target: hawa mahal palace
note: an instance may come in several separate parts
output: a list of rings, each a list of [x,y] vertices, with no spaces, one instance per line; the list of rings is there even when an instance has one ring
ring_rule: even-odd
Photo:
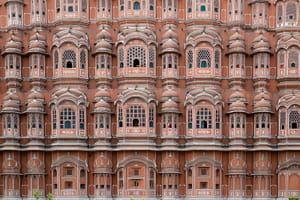
[[[38,190],[42,199],[51,193],[56,200],[152,199],[215,200],[249,199],[263,200],[283,199],[300,196],[300,0],[0,0],[0,200],[26,200],[35,199],[34,195]]]

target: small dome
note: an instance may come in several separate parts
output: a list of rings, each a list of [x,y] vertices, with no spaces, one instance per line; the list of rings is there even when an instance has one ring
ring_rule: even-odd
[[[265,38],[261,33],[260,35],[256,37],[252,43],[252,47],[251,48],[253,49],[253,53],[258,53],[262,52],[271,53],[271,46],[267,38]]]
[[[94,112],[98,113],[109,112],[107,113],[111,112],[111,108],[110,104],[105,101],[102,99],[100,101],[95,104],[95,107]]]
[[[104,28],[106,27],[102,27],[101,31],[96,35],[96,40],[102,39],[106,39],[112,41],[112,37],[110,33]]]
[[[171,38],[167,39],[162,43],[162,50],[163,48],[162,52],[178,52],[179,45],[177,41]]]
[[[34,99],[35,100],[33,100],[29,103],[28,103],[26,112],[32,112],[37,113],[44,112],[44,106],[42,101]]]
[[[112,52],[112,45],[108,40],[103,38],[104,39],[102,39],[98,41],[97,42],[95,47],[96,49],[95,53],[107,53],[111,54]]]
[[[171,112],[175,113],[173,112],[177,113],[179,112],[178,107],[178,103],[175,102],[171,99],[167,99],[169,100],[163,103],[162,104],[161,108],[161,112]]]
[[[169,29],[165,32],[164,32],[162,36],[163,40],[166,39],[172,38],[173,39],[178,40],[178,36],[173,30],[170,26]]]
[[[19,112],[20,110],[20,99],[16,92],[12,92],[14,93],[10,93],[3,98],[3,105],[2,112]]]
[[[246,99],[244,93],[243,93],[239,90],[237,90],[233,92],[230,96],[230,101],[234,102],[235,101],[238,99],[246,100],[244,99]]]
[[[245,53],[246,46],[245,43],[244,37],[241,35],[236,31],[231,37],[230,35],[228,47],[229,49],[229,53],[234,53],[236,52],[241,53]]]
[[[30,93],[27,97],[27,99],[44,99],[44,98],[43,94],[37,91],[34,91]]]
[[[244,112],[242,113],[246,112],[246,107],[245,103],[240,101],[235,101],[237,102],[233,102],[229,107],[229,112]]]
[[[107,88],[102,88],[98,90],[95,95],[95,100],[98,101],[99,101],[99,99],[111,100],[109,99],[111,99],[110,94]]]
[[[165,90],[164,90],[162,94],[162,97],[177,97],[178,96],[175,90],[169,88]]]
[[[262,99],[254,104],[254,112],[272,112],[271,106],[271,102],[270,101],[263,98]]]
[[[29,47],[29,51],[27,52],[32,53],[41,53],[45,54],[46,53],[47,45],[46,41],[46,37],[42,35],[38,32],[37,32],[30,37]]]
[[[257,102],[261,100],[262,99],[271,100],[271,96],[270,96],[269,92],[259,92],[256,96],[255,94],[254,101],[255,102]]]
[[[1,54],[11,53],[18,54],[22,54],[23,44],[21,38],[20,39],[17,35],[16,36],[13,32],[8,39],[4,47],[4,52]]]

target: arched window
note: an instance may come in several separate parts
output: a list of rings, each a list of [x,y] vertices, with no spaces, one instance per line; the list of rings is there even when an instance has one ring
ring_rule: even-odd
[[[287,3],[286,10],[286,21],[292,22],[296,21],[297,16],[296,16],[297,14],[297,10],[296,12],[297,6],[293,3]]]
[[[54,63],[56,70],[58,67],[58,62],[59,64],[58,58],[59,60],[58,55],[58,53],[56,49],[54,52]]]
[[[221,56],[220,55],[220,51],[219,50],[215,50],[215,67],[216,69],[220,67],[220,60]]]
[[[192,13],[192,0],[187,0],[187,11],[188,13]]]
[[[288,54],[288,65],[289,67],[294,68],[298,67],[299,57],[298,51],[296,50],[290,50]]]
[[[207,49],[202,49],[198,52],[197,61],[197,65],[199,68],[203,68],[210,67],[211,58],[210,53]]]
[[[81,69],[84,69],[86,64],[86,54],[84,50],[83,49],[80,53],[80,63]]]
[[[62,58],[63,68],[76,68],[76,53],[72,50],[67,50],[63,52]]]
[[[187,53],[188,68],[193,68],[193,51],[192,50],[188,50]]]
[[[72,129],[76,128],[76,116],[74,110],[70,108],[64,108],[63,111],[60,112],[60,128],[65,129],[63,128],[68,129],[72,128]]]
[[[196,120],[196,128],[200,129],[199,128],[203,129],[212,128],[212,118],[211,111],[207,108],[201,108],[201,109],[197,111]]]
[[[154,68],[155,58],[155,52],[154,48],[149,48],[149,68]]]
[[[80,109],[79,114],[79,123],[80,129],[84,129],[85,127],[85,113],[83,109]]]
[[[124,53],[123,48],[120,48],[119,51],[119,67],[122,68],[124,67]]]
[[[193,118],[192,109],[188,109],[188,129],[192,129],[193,128],[193,124],[192,121],[193,123]]]
[[[138,47],[132,47],[128,49],[127,56],[127,65],[130,67],[146,67],[146,53],[144,48]]]
[[[118,127],[123,127],[123,108],[122,110],[121,105],[118,109]]]
[[[59,13],[61,9],[60,6],[60,0],[56,0],[56,12]]]
[[[145,127],[146,125],[146,117],[145,110],[142,106],[138,105],[131,105],[126,111],[126,121],[127,127]]]
[[[133,8],[135,10],[140,10],[140,3],[136,1],[135,3],[134,1]]]
[[[152,107],[150,107],[149,112],[149,127],[152,128],[154,127],[154,108]]]
[[[277,20],[280,25],[283,21],[283,8],[281,4],[280,3],[277,7]]]
[[[297,111],[290,111],[289,116],[289,128],[292,129],[299,129],[300,127],[300,113]]]
[[[55,129],[56,129],[57,125],[57,123],[56,118],[57,120],[56,115],[56,109],[53,109],[52,112],[52,128]]]

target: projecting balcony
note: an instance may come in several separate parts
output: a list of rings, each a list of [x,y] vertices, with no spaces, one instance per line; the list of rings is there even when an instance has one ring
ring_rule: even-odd
[[[300,195],[300,190],[279,190],[278,193],[278,197],[299,197]]]

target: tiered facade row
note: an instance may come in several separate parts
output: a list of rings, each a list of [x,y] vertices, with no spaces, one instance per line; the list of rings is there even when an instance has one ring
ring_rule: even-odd
[[[51,192],[55,199],[248,199],[286,199],[293,196],[300,196],[300,11],[300,2],[294,0],[113,0],[0,0],[0,98],[1,106],[0,119],[0,199],[34,199],[34,193],[38,190],[44,199]]]

